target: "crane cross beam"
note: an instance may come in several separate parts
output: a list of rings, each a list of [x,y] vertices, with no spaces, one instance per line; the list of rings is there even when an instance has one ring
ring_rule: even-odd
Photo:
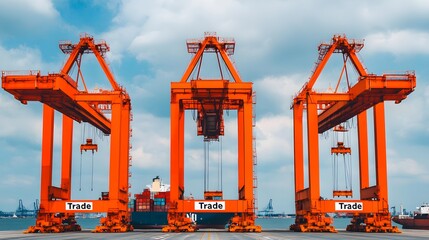
[[[389,79],[386,75],[382,76],[375,76],[363,78],[349,90],[349,94],[352,98],[348,101],[338,101],[331,104],[327,109],[320,113],[318,118],[319,128],[318,132],[322,133],[368,109],[381,102],[389,100],[399,102],[405,99],[414,89],[416,85],[416,79],[414,74],[405,74],[398,80],[386,80]]]
[[[5,90],[13,95],[17,99],[24,103],[28,101],[39,101],[46,104],[67,116],[79,122],[87,122],[104,132],[106,134],[110,134],[110,120],[106,118],[103,114],[96,109],[90,104],[86,102],[81,102],[76,100],[76,96],[85,95],[80,93],[68,80],[60,75],[50,75],[46,76],[30,75],[4,75],[2,78],[2,86]],[[97,101],[97,95],[91,95],[93,96],[91,101]],[[105,96],[100,93],[101,99],[99,100],[104,100]]]

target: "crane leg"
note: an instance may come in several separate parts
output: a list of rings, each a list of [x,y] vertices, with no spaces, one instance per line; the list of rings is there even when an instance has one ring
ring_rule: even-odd
[[[111,232],[109,233],[116,232],[127,232],[132,231],[134,230],[129,220],[129,214],[126,212],[108,212],[107,216],[100,219],[100,225],[95,227],[95,229],[91,231],[94,233]]]
[[[168,225],[162,228],[162,232],[195,232],[197,229],[195,224],[192,220],[191,218],[186,217],[185,213],[181,213],[172,211],[168,213]]]
[[[251,213],[244,213],[240,216],[236,214],[235,216],[231,218],[228,228],[229,233],[230,232],[261,232],[262,230],[261,226],[257,225],[255,225],[255,220],[254,222],[255,217],[253,212]]]
[[[61,213],[57,214],[51,213],[41,213],[39,212],[37,217],[35,226],[31,226],[23,233],[56,233],[74,231],[81,231],[81,227],[76,222],[74,214],[69,214]]]
[[[297,215],[296,218],[295,223],[290,226],[290,230],[297,232],[331,232],[336,233],[337,231],[334,226],[331,226],[333,220],[329,217],[327,217],[323,214],[319,213],[308,213],[305,215]]]
[[[373,214],[359,214],[355,215],[346,229],[347,231],[362,232],[373,232],[394,233],[401,233],[397,226],[392,226],[390,213],[375,213]]]

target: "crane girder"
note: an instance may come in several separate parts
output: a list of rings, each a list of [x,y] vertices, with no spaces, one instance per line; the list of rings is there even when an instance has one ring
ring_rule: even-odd
[[[2,87],[8,92],[15,96],[16,99],[22,102],[33,101],[39,101],[48,105],[54,109],[79,122],[87,122],[104,132],[106,134],[110,134],[110,120],[105,117],[101,112],[96,110],[92,105],[84,101],[78,101],[78,98],[85,96],[90,97],[92,101],[105,100],[105,97],[100,94],[86,93],[82,93],[65,78],[63,76],[65,75],[54,74],[46,76],[34,75],[8,75],[7,73],[3,73],[2,82]],[[101,99],[97,97],[101,95]]]
[[[319,47],[319,57],[312,75],[309,80],[301,89],[294,99],[292,105],[299,104],[307,105],[307,103],[314,103],[318,104],[320,112],[318,118],[318,132],[322,133],[383,101],[394,101],[398,103],[405,99],[414,89],[416,85],[416,78],[414,72],[408,72],[404,74],[384,74],[380,76],[372,74],[368,74],[356,54],[363,46],[363,41],[349,40],[345,37],[336,35],[332,39],[331,43],[322,43]],[[344,93],[326,93],[316,92],[312,89],[324,67],[333,53],[341,53],[347,55],[360,76],[356,84],[350,87],[348,91]]]
[[[333,102],[329,107],[319,114],[318,118],[319,126],[319,133],[322,133],[341,123],[346,121],[349,119],[383,101],[394,101],[398,103],[405,99],[414,89],[416,85],[415,79],[416,81],[415,75],[410,73],[411,74],[401,74],[377,76],[372,76],[364,77],[351,88],[348,92],[350,99],[347,101],[341,101]],[[324,98],[319,98],[316,93],[315,99],[322,100]]]
[[[228,107],[223,109],[235,109],[239,103],[239,100],[242,100],[242,95],[247,95],[249,100],[251,101],[252,95],[252,83],[246,82],[231,82],[228,80],[214,79],[209,80],[193,80],[189,82],[181,83],[183,82],[172,82],[171,85],[172,100],[175,100],[176,97],[180,97],[183,101],[188,103],[199,100],[203,99],[206,101],[210,101],[210,99],[224,99],[224,105]]]

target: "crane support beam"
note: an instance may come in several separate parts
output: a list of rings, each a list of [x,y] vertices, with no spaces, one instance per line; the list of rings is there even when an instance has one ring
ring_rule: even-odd
[[[179,231],[196,231],[190,219],[186,217],[186,213],[191,212],[236,213],[228,231],[252,231],[261,232],[261,227],[255,225],[255,219],[253,165],[253,92],[251,82],[243,82],[228,55],[232,54],[235,45],[235,41],[222,39],[212,35],[207,35],[203,40],[192,40],[187,42],[188,51],[195,54],[183,76],[180,81],[171,83],[171,103],[170,107],[171,127],[170,170],[170,207],[168,215],[168,225],[163,228],[164,232]],[[202,200],[185,200],[184,195],[185,190],[184,181],[184,145],[185,110],[198,110],[197,129],[197,134],[204,136],[204,141],[218,140],[219,136],[224,134],[223,127],[223,110],[237,110],[238,148],[238,193],[239,199],[214,201]],[[189,79],[191,75],[204,53],[220,53],[221,57],[231,74],[233,81],[226,80],[222,77],[218,79],[202,79],[198,76],[194,79]]]
[[[42,76],[39,71],[28,71],[25,75],[21,72],[2,72],[2,87],[25,105],[28,101],[38,101],[43,103],[43,117],[41,175],[40,208],[35,226],[30,226],[27,232],[50,232],[79,231],[80,227],[76,222],[74,215],[77,212],[107,212],[107,217],[100,219],[100,226],[96,226],[95,232],[117,232],[132,231],[128,210],[129,168],[131,159],[129,154],[130,142],[131,100],[126,91],[117,84],[104,58],[104,54],[110,49],[104,41],[96,43],[91,36],[86,34],[80,37],[79,43],[73,44],[68,41],[60,42],[60,49],[65,53],[70,55],[61,72]],[[103,192],[102,200],[71,200],[72,176],[73,121],[86,122],[110,136],[109,183],[108,192]],[[82,55],[89,53],[94,54],[111,86],[111,90],[100,90],[96,92],[88,92],[81,70]],[[62,118],[61,187],[52,186],[53,167],[54,119],[55,111],[62,113]],[[98,147],[90,141],[80,149],[85,150],[97,151]],[[76,65],[78,69],[77,79],[70,78],[70,71]],[[83,90],[78,88],[79,80],[83,82]]]
[[[387,166],[384,101],[393,101],[398,104],[414,91],[416,84],[416,77],[414,72],[407,72],[403,74],[388,74],[380,75],[368,74],[356,54],[363,48],[363,41],[348,40],[345,36],[335,35],[330,43],[322,43],[319,47],[319,56],[314,70],[310,79],[301,89],[292,102],[294,129],[294,161],[296,221],[289,229],[296,231],[316,231],[337,232],[331,224],[333,220],[325,216],[326,213],[339,212],[354,213],[354,218],[346,230],[353,231],[380,232],[399,232],[399,230],[391,224],[388,201]],[[358,141],[360,192],[360,199],[354,200],[331,200],[321,197],[320,191],[319,140],[319,135],[341,124],[357,115],[358,127]],[[330,58],[335,52],[343,55],[344,64],[343,71],[346,66],[347,61],[351,61],[359,76],[355,84],[351,85],[347,79],[348,88],[346,92],[315,92],[313,87]],[[369,186],[369,147],[368,141],[367,110],[373,109],[375,164],[376,182],[375,186]],[[352,149],[338,146],[331,149],[331,153],[338,154],[350,153]],[[339,191],[334,188],[334,196],[345,197],[352,197],[352,191]],[[305,154],[304,156],[305,146],[307,146],[307,162],[308,181],[304,180]],[[303,127],[307,128],[307,137],[304,136]],[[336,85],[338,89],[343,73],[340,77]],[[304,189],[304,182],[308,182],[308,187]],[[306,121],[302,120],[306,111]],[[308,144],[303,144],[305,139]]]

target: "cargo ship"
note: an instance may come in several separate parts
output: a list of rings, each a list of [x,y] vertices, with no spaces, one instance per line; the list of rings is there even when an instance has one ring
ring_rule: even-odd
[[[429,205],[428,203],[424,203],[419,207],[417,207],[417,211],[414,212],[413,216],[405,215],[401,214],[393,217],[392,220],[396,223],[401,224],[403,229],[422,229],[429,230]]]
[[[153,180],[152,184],[146,186],[142,193],[134,195],[134,199],[131,199],[129,208],[131,213],[131,223],[135,229],[159,229],[166,225],[167,225],[167,215],[170,203],[170,185],[162,183],[161,179],[157,175]],[[198,228],[211,228],[224,229],[230,220],[235,215],[232,213],[196,213],[191,212],[186,215],[193,220]],[[216,196],[215,198],[212,193],[211,198],[205,200],[222,200],[222,194]],[[188,199],[192,199],[191,195]]]

